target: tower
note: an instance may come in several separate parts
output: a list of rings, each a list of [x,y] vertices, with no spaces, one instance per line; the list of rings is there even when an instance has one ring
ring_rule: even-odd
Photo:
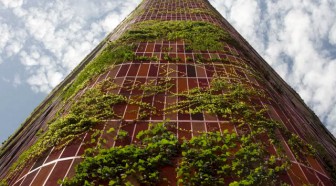
[[[82,62],[40,105],[1,150],[0,173],[3,184],[16,185],[56,185],[59,179],[64,185],[84,185],[85,183],[117,185],[123,183],[138,184],[179,185],[220,185],[237,184],[258,185],[286,183],[292,185],[316,184],[332,185],[335,172],[336,146],[335,139],[323,126],[319,120],[300,98],[206,0],[145,0],[120,25],[85,58]]]

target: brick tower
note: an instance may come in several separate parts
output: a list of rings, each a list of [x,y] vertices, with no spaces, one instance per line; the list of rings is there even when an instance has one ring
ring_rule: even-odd
[[[304,103],[296,92],[283,81],[280,77],[218,12],[205,0],[145,0],[81,62],[79,66],[48,96],[0,150],[0,185],[104,185],[287,185],[335,185],[336,144],[335,139],[325,128],[316,116]]]

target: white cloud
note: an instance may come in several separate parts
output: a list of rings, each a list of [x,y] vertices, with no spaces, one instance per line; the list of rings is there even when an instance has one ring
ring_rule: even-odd
[[[19,57],[21,64],[25,66],[28,77],[24,78],[34,91],[47,93],[61,81],[65,76],[68,73],[102,40],[103,36],[112,31],[115,26],[121,21],[136,7],[140,0],[134,1],[130,0],[110,2],[106,0],[98,2],[94,2],[87,0],[83,0],[79,3],[74,1],[39,1],[39,3],[28,3],[23,6],[23,0],[2,0],[1,3],[7,8],[6,11],[12,12],[16,17],[16,22],[14,23],[9,20],[4,24],[0,21],[0,33],[2,33],[0,40],[1,58]]]
[[[49,71],[47,75],[50,86],[51,84],[51,88],[52,88],[56,86],[64,79],[64,75],[62,73],[55,71],[56,72]]]
[[[110,31],[114,29],[112,28],[115,28],[123,18],[123,17],[120,16],[116,13],[112,13],[108,15],[103,19],[105,20],[102,20],[100,24],[101,24],[101,25],[105,32],[106,31]]]
[[[34,49],[34,46],[33,48],[29,54],[26,52],[30,52],[28,51],[24,51],[20,53],[21,63],[28,69],[30,69],[31,66],[35,66],[39,64],[38,60],[40,56],[39,52]]]
[[[32,86],[33,91],[38,92],[47,92],[51,90],[51,89],[48,85],[48,80],[46,75],[44,71],[43,70],[41,71],[36,71],[36,73],[28,78],[27,82]]]
[[[8,41],[10,41],[12,37],[11,31],[9,30],[11,30],[7,24],[3,23],[0,22],[0,31],[1,35],[0,40],[0,51],[4,49],[4,48],[8,43]]]
[[[23,46],[22,46],[21,42],[17,41],[12,41],[11,43],[7,45],[5,49],[6,53],[6,54],[8,57],[12,56],[16,54],[20,51]]]
[[[24,40],[26,36],[25,32],[21,30],[13,31],[14,28],[9,24],[5,22],[9,20],[4,20],[0,18],[0,65],[5,59],[7,62],[7,58],[9,58],[18,54],[22,48],[23,46]]]
[[[320,117],[336,137],[336,98],[334,98],[336,93],[336,78],[335,74],[336,70],[336,59],[329,54],[336,48],[326,48],[324,41],[336,46],[336,25],[334,21],[336,17],[335,8],[335,4],[332,0],[309,1],[288,1],[284,0],[272,1],[229,1],[213,0],[211,2],[256,49],[290,85],[294,87],[301,96]]]
[[[255,1],[237,0],[239,1],[234,1],[234,2],[231,6],[229,17],[229,18],[234,25],[238,28],[239,32],[246,37],[252,39],[249,41],[255,43],[254,47],[260,48],[262,42],[258,43],[257,41],[261,39],[257,37],[257,32],[260,24],[259,23],[260,19],[259,17],[260,13],[260,9],[258,6],[257,1]]]
[[[0,0],[0,2],[4,7],[9,8],[14,8],[22,6],[23,2],[23,0]]]

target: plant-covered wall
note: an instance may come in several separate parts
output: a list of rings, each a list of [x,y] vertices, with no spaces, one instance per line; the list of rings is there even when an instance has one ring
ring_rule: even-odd
[[[55,97],[39,111],[28,125],[34,136],[29,145],[16,154],[17,158],[11,165],[0,185],[29,184],[35,185],[46,184],[79,185],[276,185],[333,184],[331,178],[335,172],[335,162],[320,142],[308,144],[317,137],[305,119],[305,113],[296,108],[284,85],[275,84],[274,77],[262,67],[242,40],[210,6],[205,0],[189,1],[165,0],[146,0],[98,47],[96,51],[74,71],[66,82],[52,93]],[[38,121],[42,116],[46,118],[37,126]],[[24,136],[21,129],[19,136]]]

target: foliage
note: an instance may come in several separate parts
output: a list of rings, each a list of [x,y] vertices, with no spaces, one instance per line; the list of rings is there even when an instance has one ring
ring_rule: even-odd
[[[7,182],[4,180],[0,180],[0,186],[8,186]]]
[[[277,173],[281,172],[287,168],[287,163],[280,166],[276,166],[276,157],[274,156],[266,157],[267,153],[262,145],[263,144],[253,142],[250,135],[246,136],[238,137],[234,134],[230,134],[228,131],[224,131],[222,136],[220,132],[212,132],[203,134],[197,137],[193,137],[190,141],[185,141],[182,145],[182,159],[178,168],[179,184],[186,185],[268,185],[274,185],[277,181]],[[237,179],[235,181],[229,180],[233,178]],[[241,144],[239,148],[237,148],[237,144]]]
[[[116,140],[121,140],[125,139],[128,135],[128,132],[123,130],[119,130],[118,134],[115,139]]]
[[[191,50],[223,50],[223,46],[224,42],[230,43],[236,46],[239,46],[231,37],[229,34],[219,27],[213,24],[199,21],[163,21],[159,22],[155,21],[146,21],[134,25],[117,40],[110,44],[88,64],[83,69],[77,76],[73,83],[65,88],[64,97],[65,100],[69,98],[79,91],[90,79],[95,77],[103,72],[109,67],[122,62],[134,60],[145,61],[157,61],[158,57],[135,56],[134,51],[134,46],[129,44],[144,41],[153,41],[158,39],[175,40],[181,39],[185,40]],[[172,61],[180,61],[179,57],[172,59],[167,55],[165,60]]]
[[[202,134],[193,138],[189,141],[185,140],[180,144],[174,134],[168,131],[164,124],[160,123],[150,129],[140,132],[137,136],[138,141],[131,145],[115,147],[108,149],[88,149],[83,161],[77,166],[75,175],[72,179],[67,179],[61,184],[66,185],[96,185],[100,184],[119,185],[135,185],[137,184],[150,185],[156,184],[164,179],[160,175],[160,168],[171,165],[172,160],[182,156],[182,158],[177,168],[178,178],[178,184],[189,185],[261,185],[274,185],[279,182],[277,175],[283,171],[288,167],[288,162],[279,163],[278,157],[274,156],[268,156],[262,143],[254,143],[251,135],[240,137],[233,133],[227,131],[219,132],[211,132]]]
[[[254,97],[264,97],[264,92],[258,92],[240,83],[228,83],[223,77],[215,77],[211,82],[210,88],[205,89],[195,88],[186,92],[175,95],[184,98],[177,104],[172,105],[164,109],[166,113],[172,112],[189,113],[193,114],[205,112],[210,114],[214,114],[227,119],[233,123],[237,124],[237,128],[243,128],[247,123],[251,129],[247,131],[253,137],[257,138],[261,135],[265,135],[268,137],[268,141],[261,141],[262,145],[266,146],[273,143],[278,149],[278,154],[283,155],[282,148],[276,131],[278,130],[283,134],[290,135],[290,139],[288,142],[292,151],[296,154],[300,153],[306,155],[314,155],[313,148],[296,135],[289,132],[286,128],[275,121],[265,116],[267,111],[268,110],[257,105],[252,105],[248,100]]]
[[[192,113],[192,114],[204,112],[211,114],[216,114],[225,117],[229,117],[236,122],[244,123],[243,118],[251,117],[251,115],[256,112],[251,110],[255,108],[245,101],[251,96],[261,94],[253,90],[248,88],[242,84],[235,83],[231,84],[227,83],[225,79],[220,77],[217,77],[212,80],[211,84],[211,88],[207,89],[195,88],[184,93],[178,94],[176,96],[185,97],[184,101],[180,101],[177,105],[173,105],[167,108],[166,112],[172,111]],[[226,93],[222,93],[223,90]]]
[[[159,60],[157,56],[152,57],[144,56],[135,56],[134,60],[139,61],[152,61],[157,62]]]
[[[111,43],[95,58],[88,64],[84,67],[84,68],[77,76],[73,83],[69,84],[72,85],[68,87],[65,91],[64,95],[64,99],[66,99],[72,96],[77,92],[92,78],[103,72],[108,68],[116,64],[118,64],[124,61],[133,59],[134,57],[133,47],[130,45],[119,45],[116,43]]]
[[[203,89],[197,88],[174,96],[185,97],[176,105],[172,105],[164,111],[169,112],[183,112],[196,113],[205,112],[227,118],[232,122],[238,124],[237,128],[248,124],[253,130],[240,136],[233,135],[227,131],[203,134],[194,137],[189,141],[178,142],[176,136],[167,130],[163,123],[159,124],[145,131],[141,131],[137,136],[138,141],[131,145],[102,149],[100,145],[98,149],[89,149],[84,161],[77,166],[75,178],[65,181],[62,185],[89,185],[106,184],[115,185],[140,183],[147,185],[155,184],[161,181],[160,168],[170,165],[173,159],[182,157],[177,169],[179,183],[185,185],[195,185],[199,183],[203,185],[220,185],[224,184],[237,185],[252,185],[275,184],[279,173],[287,169],[289,165],[281,150],[277,152],[279,156],[268,156],[267,145],[274,144],[281,149],[280,143],[277,144],[276,129],[287,135],[291,134],[276,122],[265,117],[266,109],[250,104],[247,100],[255,96],[263,96],[263,92],[258,92],[242,84],[236,83],[228,83],[223,77],[214,77],[209,88]],[[53,146],[63,146],[68,144],[77,136],[88,130],[94,125],[110,118],[120,118],[114,114],[111,106],[120,103],[137,104],[144,110],[154,111],[151,105],[133,99],[127,100],[124,96],[104,93],[119,87],[109,79],[107,79],[85,93],[71,108],[68,114],[52,122],[46,132],[42,134],[37,143],[27,150],[13,167],[16,171],[22,167],[24,162],[37,158]],[[169,79],[160,79],[140,86],[139,88],[145,92],[145,96],[166,92],[172,87]],[[288,142],[294,153],[303,153],[311,148],[295,135],[292,135]],[[120,130],[115,140],[123,140],[129,134],[125,131]],[[270,141],[256,141],[258,135],[269,134]],[[108,132],[113,133],[113,128]]]
[[[76,175],[71,179],[65,180],[61,185],[96,185],[100,184],[117,185],[128,185],[138,183],[148,185],[152,185],[160,181],[160,168],[167,165],[170,165],[172,157],[176,156],[178,149],[176,136],[167,130],[163,123],[160,123],[148,130],[142,131],[137,135],[138,143],[121,147],[115,147],[108,149],[101,149],[97,150],[93,149],[89,149],[91,155],[86,156],[83,162],[78,165],[76,169]]]
[[[299,153],[305,156],[311,156],[316,154],[317,153],[315,149],[309,144],[306,144],[301,138],[296,135],[291,133],[287,133],[288,138],[289,136],[288,144],[291,149],[293,152],[296,158],[296,159],[300,159]]]
[[[49,128],[45,133],[41,134],[39,138],[34,145],[33,144],[30,148],[20,155],[19,159],[13,164],[11,168],[11,172],[19,170],[27,163],[39,157],[52,147],[60,145],[59,148],[65,146],[75,139],[78,136],[89,129],[93,126],[101,122],[106,119],[111,118],[118,118],[113,111],[111,106],[116,104],[125,102],[126,100],[124,96],[113,94],[105,94],[101,89],[97,88],[93,88],[86,91],[83,95],[70,109],[68,114],[64,116],[57,119],[49,124]]]
[[[178,179],[179,184],[186,185],[214,185],[225,184],[224,180],[225,176],[230,174],[232,167],[230,164],[232,153],[230,149],[237,147],[236,142],[239,140],[235,134],[229,134],[226,130],[222,136],[219,132],[213,133],[209,133],[203,134],[197,137],[193,137],[190,141],[185,141],[182,145],[182,159],[178,168],[177,169],[179,180]]]
[[[140,85],[140,90],[143,90],[145,96],[150,96],[155,95],[159,93],[163,93],[167,91],[172,87],[173,87],[173,84],[171,83],[170,82],[171,79],[170,78],[166,78],[164,79],[152,80],[144,84]]]
[[[231,36],[221,28],[210,23],[195,21],[146,21],[137,24],[133,26],[121,37],[121,41],[135,42],[144,41],[153,41],[157,39],[174,40],[182,39],[186,41],[187,44],[189,44],[190,48],[194,50],[223,50],[223,42],[238,44],[231,38]]]
[[[115,147],[108,149],[89,149],[84,161],[78,165],[75,177],[65,181],[63,185],[96,185],[100,184],[121,185],[137,184],[150,185],[156,184],[164,179],[160,176],[160,169],[171,164],[173,159],[180,159],[176,170],[178,175],[178,184],[187,185],[274,185],[279,184],[278,175],[289,168],[289,162],[285,156],[276,134],[276,129],[283,133],[292,135],[288,143],[297,150],[292,148],[293,152],[303,153],[301,149],[307,150],[311,149],[297,136],[292,134],[273,120],[265,117],[266,108],[249,104],[248,99],[255,96],[260,97],[264,96],[264,92],[258,92],[242,84],[236,83],[228,83],[224,78],[214,77],[209,88],[203,89],[194,89],[174,96],[180,96],[186,98],[176,105],[172,105],[164,111],[169,112],[188,112],[193,113],[206,112],[210,114],[216,114],[227,118],[232,122],[237,124],[237,130],[248,123],[252,130],[238,136],[234,133],[226,131],[220,132],[210,132],[195,136],[189,141],[178,142],[175,134],[168,131],[163,123],[137,134],[137,142],[123,147]],[[156,88],[154,82],[139,87],[151,95],[167,91],[165,86],[168,81],[162,81],[162,88]],[[270,155],[267,150],[269,144],[273,144],[278,148],[277,155]],[[120,130],[115,140],[122,140],[128,135],[125,131]],[[258,140],[259,135],[268,134],[269,141]]]

